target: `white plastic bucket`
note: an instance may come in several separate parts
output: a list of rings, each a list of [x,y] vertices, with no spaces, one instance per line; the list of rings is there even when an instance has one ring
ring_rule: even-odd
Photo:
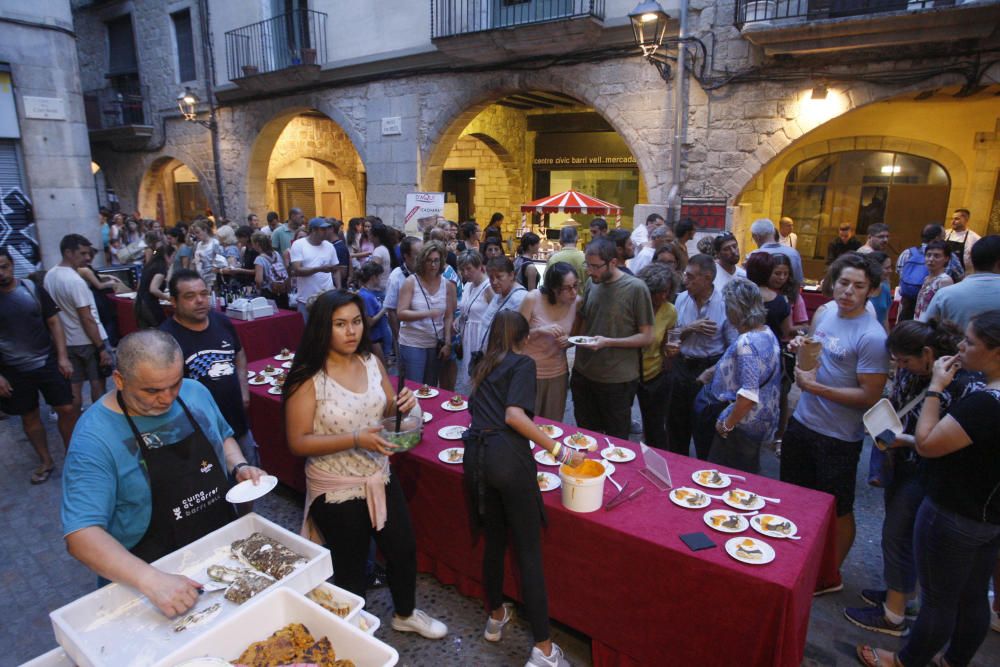
[[[603,469],[599,475],[584,477],[579,477],[570,473],[571,469],[564,465],[560,467],[560,472],[562,500],[564,506],[571,511],[582,513],[594,512],[602,507],[606,474],[606,470],[597,461],[592,461]]]

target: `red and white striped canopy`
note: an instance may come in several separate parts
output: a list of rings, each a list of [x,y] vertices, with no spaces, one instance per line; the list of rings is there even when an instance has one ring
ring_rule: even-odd
[[[608,202],[571,189],[561,193],[545,197],[522,205],[521,212],[535,212],[541,214],[575,212],[594,215],[602,215],[621,214],[622,210],[620,206]]]

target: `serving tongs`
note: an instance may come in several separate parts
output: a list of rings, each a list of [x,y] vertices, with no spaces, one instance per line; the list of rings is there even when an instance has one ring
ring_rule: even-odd
[[[627,481],[623,486],[623,490],[620,492],[605,505],[604,510],[608,511],[626,502],[633,500],[644,492],[645,486],[640,487],[626,496],[624,490],[628,483]]]

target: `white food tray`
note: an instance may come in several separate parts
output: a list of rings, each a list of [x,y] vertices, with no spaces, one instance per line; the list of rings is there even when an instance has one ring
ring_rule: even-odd
[[[342,618],[352,622],[364,606],[365,602],[364,599],[344,589],[331,584],[327,582],[325,582],[314,588],[324,591],[332,596],[334,600],[345,602],[350,605],[350,610],[347,615]]]
[[[379,629],[381,623],[379,618],[362,609],[361,609],[351,621],[355,626],[368,634],[373,636],[375,632]],[[362,621],[364,621],[365,626],[362,626]]]
[[[37,657],[21,665],[21,667],[74,667],[75,663],[68,657],[62,648],[57,647],[48,652]]]
[[[201,595],[193,610],[201,610],[217,602],[222,604],[222,611],[212,621],[189,627],[180,633],[173,631],[174,619],[168,619],[146,598],[130,587],[113,583],[50,613],[56,639],[72,660],[82,667],[105,667],[161,665],[164,656],[190,643],[234,614],[241,606],[226,600],[222,592]],[[278,541],[308,559],[306,564],[243,604],[243,608],[255,605],[283,586],[301,593],[308,592],[332,575],[332,561],[328,550],[297,535],[254,513],[250,513],[187,546],[156,561],[153,565],[163,571],[182,574],[200,582],[208,581],[206,570],[212,564],[245,567],[230,558],[230,543],[259,532]]]
[[[888,399],[882,398],[863,415],[863,423],[867,431],[871,436],[874,439],[884,431],[889,430],[898,435],[904,430],[901,421],[891,403]]]
[[[398,654],[396,650],[287,587],[270,593],[266,603],[246,606],[222,621],[215,623],[197,639],[167,656],[157,665],[171,667],[184,660],[198,657],[211,656],[234,662],[250,644],[266,639],[276,631],[292,623],[302,623],[317,640],[325,636],[329,639],[338,659],[349,659],[358,667],[390,667],[398,662]]]

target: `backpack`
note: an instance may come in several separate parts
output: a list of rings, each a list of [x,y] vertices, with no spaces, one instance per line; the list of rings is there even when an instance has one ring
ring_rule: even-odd
[[[270,291],[276,295],[283,295],[287,293],[288,289],[288,280],[289,276],[282,260],[278,257],[276,262],[269,257],[263,256],[267,263],[270,285]]]
[[[928,270],[924,262],[924,248],[922,245],[910,248],[906,260],[900,271],[900,292],[903,297],[915,299],[919,292],[924,281],[928,274]]]

